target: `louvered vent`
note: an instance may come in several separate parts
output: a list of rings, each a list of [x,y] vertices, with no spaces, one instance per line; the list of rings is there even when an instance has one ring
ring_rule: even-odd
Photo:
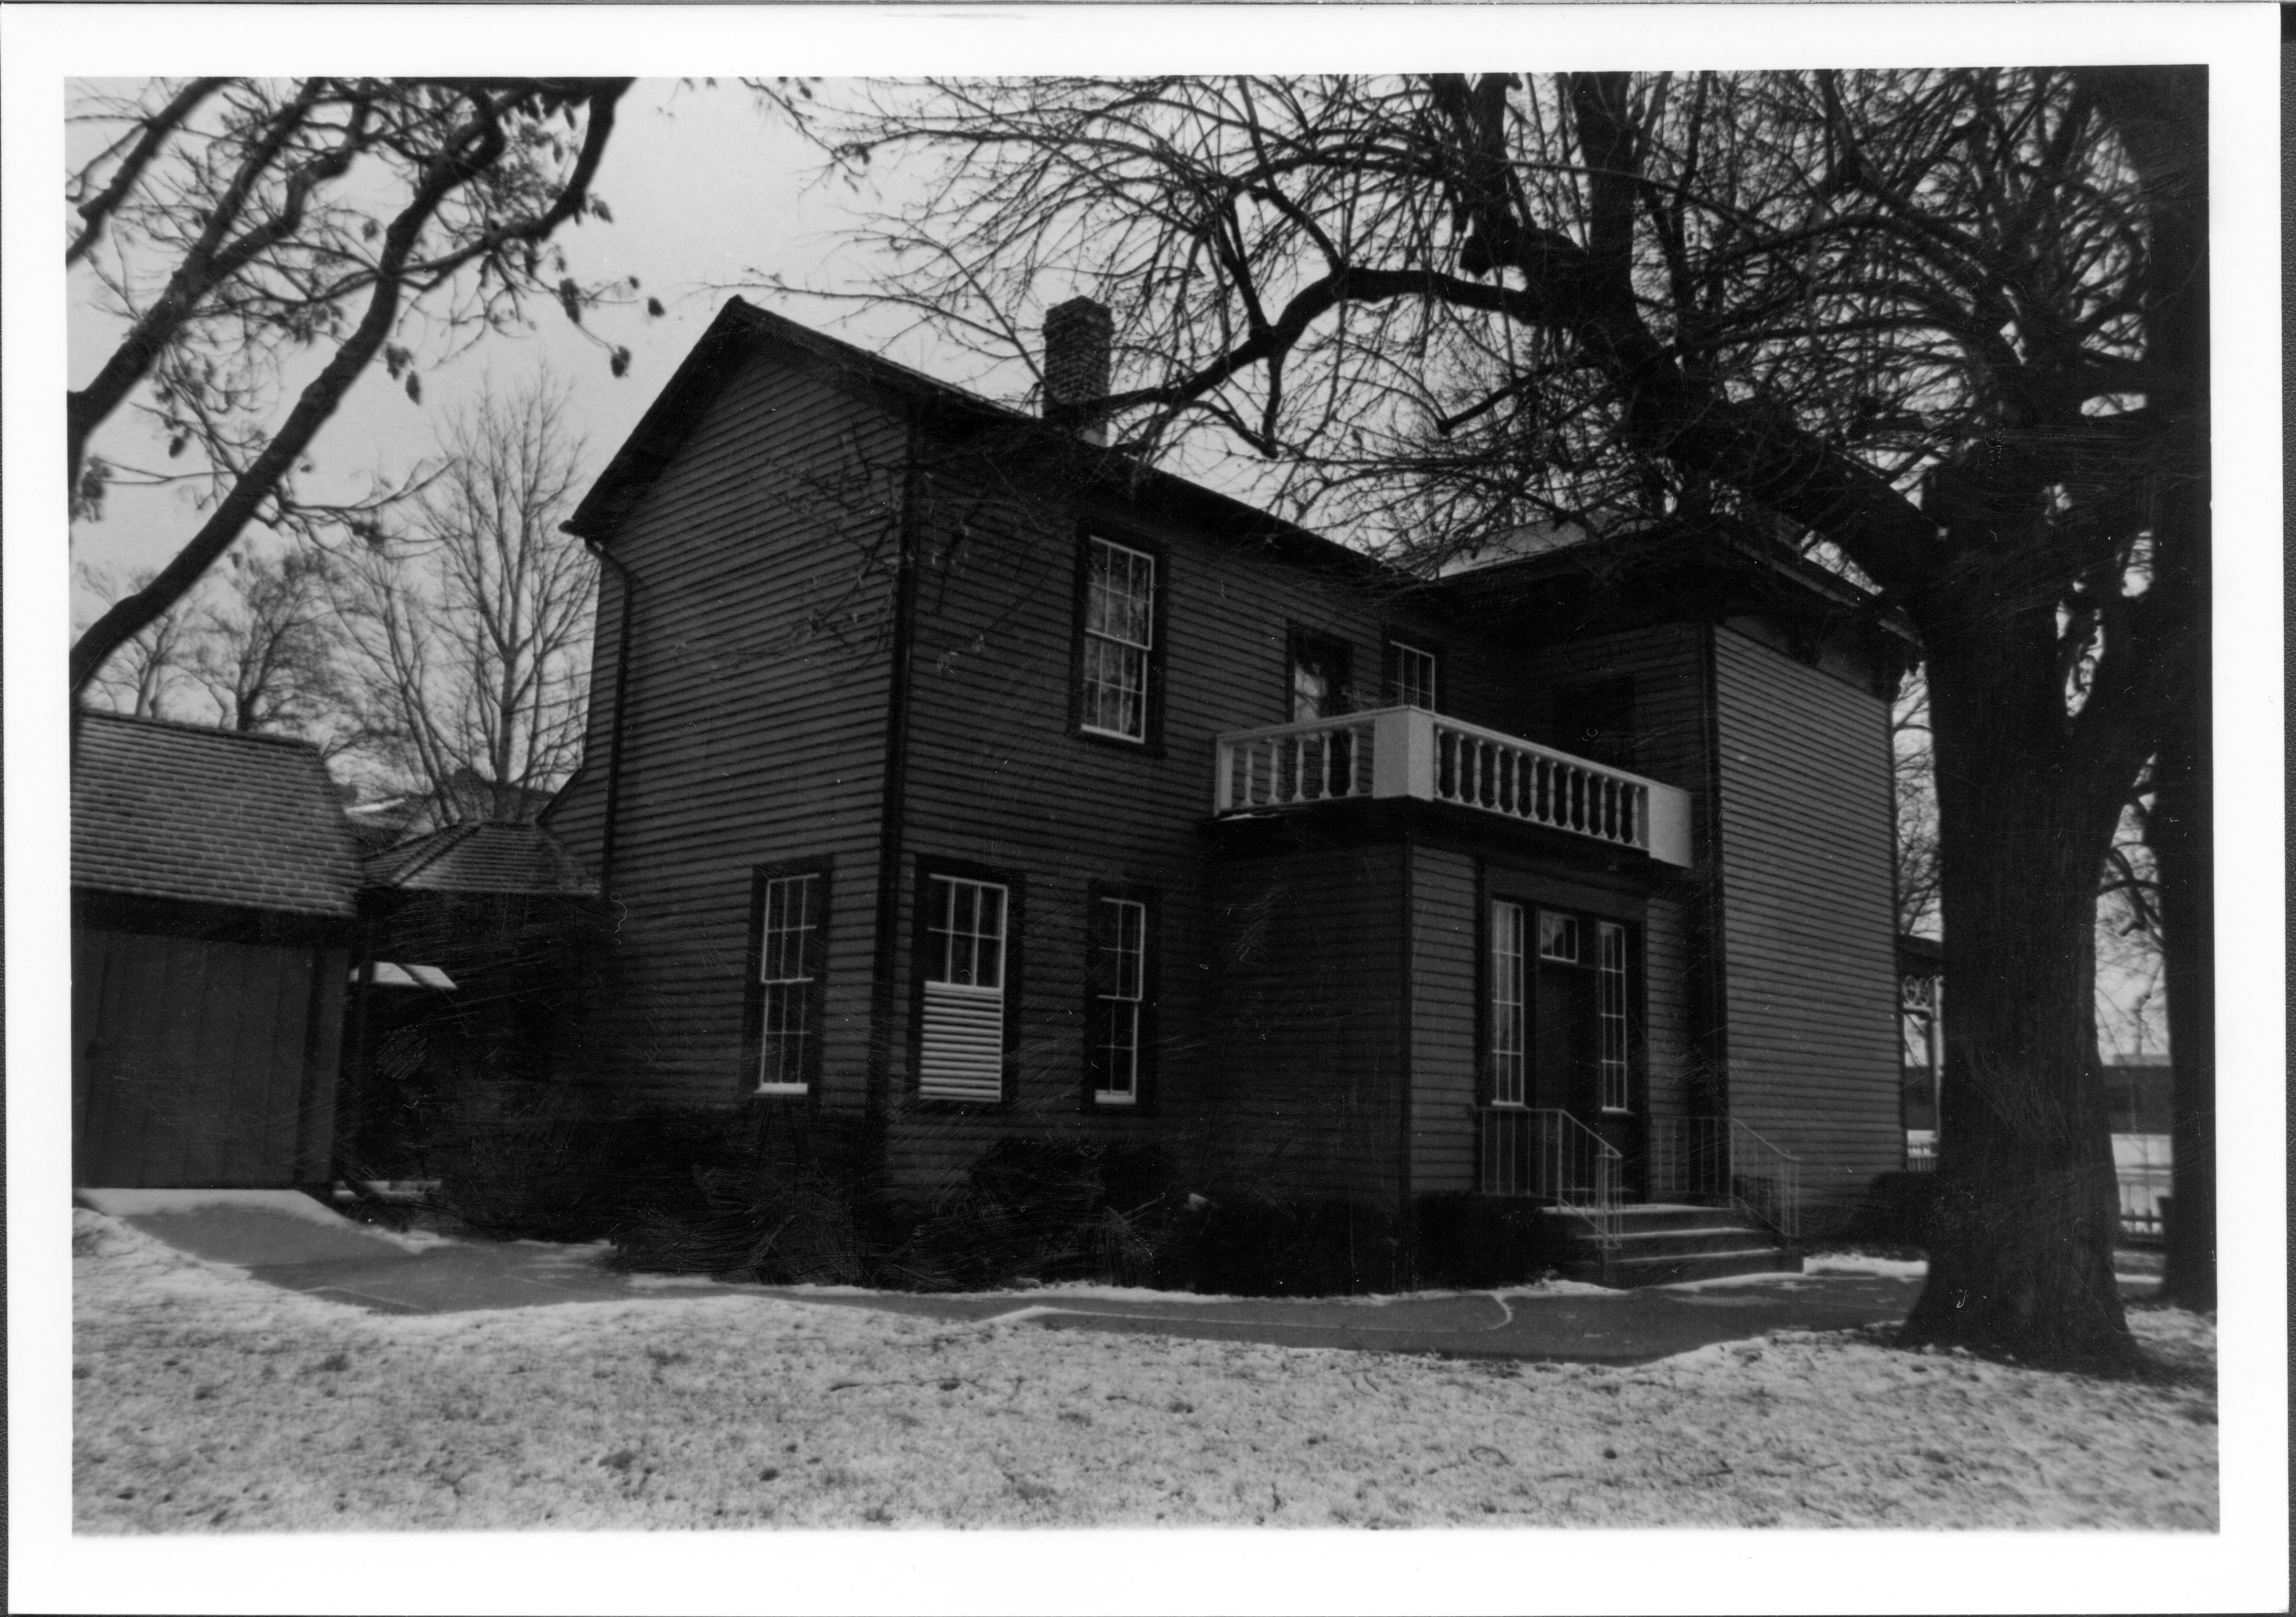
[[[919,1095],[931,1098],[999,1101],[1003,1095],[1004,998],[1002,989],[929,982],[924,987],[924,1005],[919,1076]]]

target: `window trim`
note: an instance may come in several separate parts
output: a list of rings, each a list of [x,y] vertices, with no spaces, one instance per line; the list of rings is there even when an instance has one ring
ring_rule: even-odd
[[[1407,649],[1428,658],[1432,662],[1435,685],[1434,700],[1426,710],[1438,713],[1445,711],[1444,702],[1448,682],[1448,654],[1446,647],[1413,631],[1392,625],[1382,625],[1382,689],[1383,704],[1390,707],[1404,705],[1400,694],[1400,649]]]
[[[1008,1108],[1015,1098],[1023,980],[1025,877],[1014,870],[938,856],[920,855],[914,858],[909,895],[911,978],[907,1067],[903,1101],[908,1109],[955,1112],[988,1112]],[[1004,1006],[999,1096],[995,1100],[930,1096],[922,1092],[922,1060],[931,942],[928,907],[932,882],[935,877],[993,883],[1006,890],[1003,972]]]
[[[1521,1110],[1529,1107],[1537,1043],[1534,1022],[1536,1012],[1536,907],[1519,898],[1487,891],[1482,907],[1482,970],[1481,1022],[1479,1053],[1480,1103],[1488,1107]],[[1521,923],[1521,939],[1514,957],[1516,1007],[1520,1024],[1520,1047],[1514,1053],[1519,1069],[1517,1075],[1519,1093],[1511,1100],[1499,1096],[1496,1044],[1501,969],[1496,922],[1502,905],[1514,909]]]
[[[746,1100],[772,1103],[815,1103],[820,1093],[832,887],[831,858],[818,857],[758,865],[751,867],[741,1061],[737,1079],[739,1095]],[[803,1085],[766,1086],[761,1079],[767,983],[762,981],[765,908],[769,883],[801,876],[815,880],[818,918],[810,944],[813,992],[808,1006]]]
[[[1123,526],[1096,520],[1078,525],[1073,553],[1072,642],[1069,674],[1068,726],[1070,735],[1083,741],[1156,759],[1163,756],[1164,697],[1168,635],[1167,604],[1170,568],[1168,546]],[[1150,644],[1147,650],[1142,737],[1135,739],[1085,724],[1083,692],[1090,594],[1092,547],[1096,541],[1147,557],[1153,567],[1150,596]]]
[[[1086,955],[1083,985],[1084,1030],[1079,1104],[1085,1112],[1142,1115],[1152,1114],[1155,1109],[1157,1069],[1156,1060],[1160,963],[1161,893],[1155,888],[1128,882],[1095,881],[1087,883],[1086,925]],[[1144,908],[1141,981],[1134,1095],[1129,1101],[1103,1098],[1095,1069],[1096,1033],[1102,1002],[1096,955],[1102,940],[1101,905],[1105,901],[1135,903]]]
[[[1584,897],[1557,902],[1541,896],[1541,884],[1506,874],[1496,875],[1479,858],[1476,888],[1478,909],[1476,1054],[1476,1104],[1511,1110],[1513,1104],[1496,1099],[1494,1074],[1496,952],[1493,919],[1498,904],[1518,905],[1524,912],[1525,933],[1521,989],[1523,997],[1525,1107],[1538,1085],[1539,971],[1546,966],[1592,974],[1597,981],[1596,1065],[1593,1073],[1592,1105],[1579,1119],[1590,1126],[1603,1120],[1641,1118],[1648,1113],[1647,915],[1635,908],[1586,907]],[[1603,1105],[1599,1052],[1600,981],[1599,956],[1598,927],[1617,926],[1622,938],[1627,1106],[1616,1108]],[[1578,961],[1549,960],[1541,948],[1538,916],[1542,912],[1571,918],[1578,923],[1582,958]]]
[[[1354,677],[1354,647],[1351,640],[1329,629],[1294,620],[1287,620],[1283,682],[1283,723],[1302,722],[1296,711],[1296,673],[1303,649],[1311,648],[1335,653],[1339,669],[1338,691],[1341,702],[1340,713],[1357,711]]]

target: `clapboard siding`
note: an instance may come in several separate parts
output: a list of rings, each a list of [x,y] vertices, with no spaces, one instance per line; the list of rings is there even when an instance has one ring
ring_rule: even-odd
[[[1412,1188],[1415,1194],[1472,1190],[1475,1175],[1474,1105],[1478,1088],[1481,923],[1478,912],[1479,885],[1475,860],[1463,852],[1415,846],[1410,852],[1413,923],[1411,984]]]
[[[1466,645],[1463,634],[1413,604],[1395,579],[1307,566],[1257,544],[1175,516],[1152,514],[1001,466],[968,469],[958,453],[930,450],[938,521],[922,537],[903,831],[905,854],[968,861],[1021,874],[1028,887],[1018,1087],[1006,1107],[960,1117],[926,1108],[912,1126],[897,1116],[889,1151],[897,1183],[940,1184],[1000,1134],[1062,1131],[1112,1139],[1140,1137],[1146,1118],[1083,1107],[1084,920],[1093,882],[1119,882],[1151,888],[1160,896],[1156,1138],[1185,1162],[1201,1156],[1191,1119],[1203,1115],[1212,1066],[1200,1033],[1214,1014],[1211,961],[1220,936],[1205,896],[1201,825],[1210,814],[1216,738],[1221,732],[1289,720],[1290,631],[1296,625],[1348,644],[1359,702],[1379,702],[1386,631],[1402,632],[1445,653],[1444,707],[1481,723],[1514,723],[1507,653]],[[1136,748],[1076,735],[1071,712],[1081,532],[1087,529],[1156,554],[1161,595],[1162,705],[1156,745]],[[1390,995],[1402,965],[1396,916],[1378,922]],[[898,1005],[908,1006],[914,895],[905,893]],[[895,1094],[905,1097],[914,1083],[904,1051]]]
[[[1218,868],[1214,890],[1223,947],[1212,964],[1222,984],[1218,1014],[1217,1090],[1207,1111],[1214,1182],[1300,1195],[1390,1202],[1401,1189],[1403,1056],[1399,926],[1404,915],[1406,850],[1389,847],[1296,852],[1282,858],[1234,860]]]
[[[726,1105],[741,1098],[753,869],[815,858],[830,861],[821,1103],[857,1110],[865,1094],[878,841],[905,427],[880,395],[764,357],[753,358],[729,382],[610,541],[611,554],[635,578],[618,817],[610,857],[610,898],[623,908],[611,989],[584,1030],[587,1066],[626,1104]],[[551,821],[595,870],[600,861],[623,580],[608,569],[599,616],[587,770]]]
[[[1627,677],[1634,682],[1635,771],[1687,790],[1704,786],[1706,725],[1702,685],[1702,630],[1695,624],[1669,624],[1592,637],[1544,648],[1533,661],[1524,702],[1529,733],[1542,738],[1554,735],[1554,696],[1556,689],[1586,681]]]
[[[1873,1174],[1900,1167],[1894,924],[1891,908],[1892,807],[1886,710],[1877,698],[1834,674],[1805,665],[1728,628],[1714,633],[1720,836],[1725,891],[1731,1112],[1803,1159],[1807,1194],[1836,1212],[1854,1202]]]

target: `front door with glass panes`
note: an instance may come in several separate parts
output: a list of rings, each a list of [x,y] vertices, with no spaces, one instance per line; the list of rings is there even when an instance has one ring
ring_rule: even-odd
[[[1634,931],[1623,923],[1522,901],[1497,898],[1491,905],[1489,952],[1491,1003],[1487,1022],[1487,1104],[1499,1107],[1562,1112],[1618,1149],[1632,1167],[1639,1154],[1639,1088],[1632,1066],[1630,966]]]

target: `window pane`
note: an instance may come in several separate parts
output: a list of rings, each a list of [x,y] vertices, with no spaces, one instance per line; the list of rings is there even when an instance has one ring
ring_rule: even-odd
[[[1396,687],[1390,696],[1397,704],[1432,710],[1436,707],[1436,661],[1431,654],[1399,642],[1390,642],[1396,674]]]
[[[1579,923],[1578,917],[1543,911],[1539,914],[1540,954],[1542,958],[1575,964],[1582,960]]]
[[[771,879],[766,883],[758,952],[761,989],[758,1084],[766,1088],[797,1088],[808,1083],[808,1055],[819,1005],[815,968],[818,932],[817,877],[805,875]]]
[[[1605,1110],[1624,1111],[1629,1106],[1625,929],[1616,923],[1596,923],[1595,929],[1597,949],[1597,996],[1601,1104]]]
[[[1093,913],[1092,974],[1095,996],[1089,1053],[1095,1099],[1127,1103],[1136,1097],[1139,1070],[1146,907],[1139,901],[1102,898]]]
[[[1491,1099],[1496,1104],[1518,1105],[1524,1100],[1525,1031],[1523,995],[1524,911],[1521,905],[1499,901],[1492,908],[1490,1035],[1489,1063]]]

